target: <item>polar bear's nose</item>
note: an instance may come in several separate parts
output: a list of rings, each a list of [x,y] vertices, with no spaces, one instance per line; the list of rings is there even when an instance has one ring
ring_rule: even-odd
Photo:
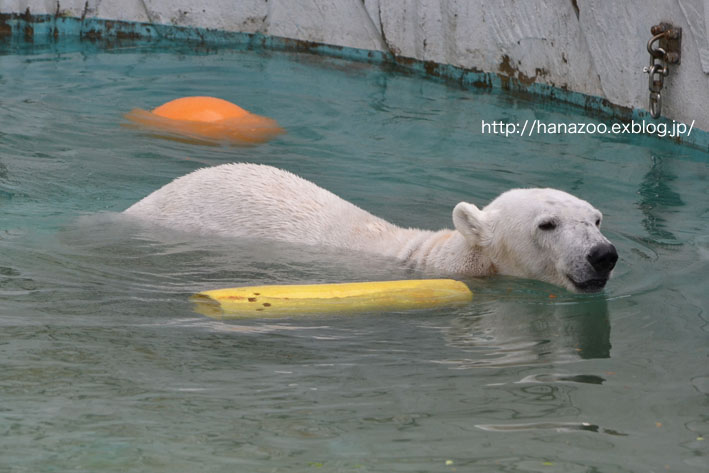
[[[613,269],[618,259],[618,255],[615,246],[609,243],[602,243],[594,246],[587,256],[587,259],[594,269],[598,272],[608,272]]]

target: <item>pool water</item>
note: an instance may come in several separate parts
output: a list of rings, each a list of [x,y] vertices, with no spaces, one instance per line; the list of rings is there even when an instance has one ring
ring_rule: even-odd
[[[85,44],[64,43],[45,47],[2,46],[0,61],[0,471],[231,472],[329,471],[334,472],[697,472],[709,469],[709,296],[709,155],[656,138],[626,135],[539,135],[525,138],[481,133],[481,121],[599,122],[574,110],[489,91],[467,90],[415,76],[398,75],[381,67],[298,54],[122,44],[104,50]],[[271,164],[294,172],[399,225],[435,229],[451,227],[451,209],[461,200],[483,205],[510,187],[553,186],[583,197],[605,213],[604,230],[621,254],[615,275],[601,295],[575,295],[539,282],[500,277],[466,280],[476,295],[473,303],[463,308],[260,320],[215,321],[193,312],[188,297],[199,290],[249,284],[338,282],[424,277],[388,260],[342,251],[256,241],[201,238],[141,227],[117,217],[117,213],[174,178],[201,167],[239,161]],[[202,146],[158,137],[127,126],[121,115],[136,107],[148,109],[186,95],[215,95],[278,121],[288,132],[267,144],[252,147]]]

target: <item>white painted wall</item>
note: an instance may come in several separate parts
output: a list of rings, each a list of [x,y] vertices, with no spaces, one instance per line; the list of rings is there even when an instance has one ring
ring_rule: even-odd
[[[663,115],[684,122],[696,121],[695,126],[709,131],[709,0],[295,0],[87,0],[0,0],[0,12],[23,12],[29,7],[32,14],[60,14],[199,27],[262,34],[372,50],[388,50],[398,55],[491,72],[505,72],[525,81],[531,80],[606,98],[615,105],[644,109],[648,107],[647,75],[641,70],[650,60],[645,46],[650,37],[650,26],[666,20],[683,28],[682,65],[672,68],[663,95]]]

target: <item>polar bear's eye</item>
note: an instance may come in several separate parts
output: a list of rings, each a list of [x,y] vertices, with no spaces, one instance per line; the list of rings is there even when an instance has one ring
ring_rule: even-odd
[[[557,224],[555,220],[546,220],[542,222],[538,225],[539,230],[540,229],[546,231],[554,230],[557,226]]]
[[[595,222],[595,225],[598,227],[600,227],[601,221],[600,217],[599,219],[598,217]]]

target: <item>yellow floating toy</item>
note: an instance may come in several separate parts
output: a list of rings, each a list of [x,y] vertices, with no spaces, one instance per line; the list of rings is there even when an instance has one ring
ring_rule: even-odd
[[[438,306],[467,304],[472,300],[472,293],[464,282],[447,279],[432,279],[428,280],[412,280],[306,285],[270,285],[220,289],[201,292],[191,297],[196,312],[216,319],[278,317],[305,314],[399,310],[427,308]]]
[[[212,97],[196,96],[176,99],[166,103],[150,111],[135,109],[125,115],[126,118],[139,125],[151,130],[168,132],[194,142],[229,142],[233,144],[250,144],[263,143],[284,132],[275,120],[254,114],[228,101]]]

